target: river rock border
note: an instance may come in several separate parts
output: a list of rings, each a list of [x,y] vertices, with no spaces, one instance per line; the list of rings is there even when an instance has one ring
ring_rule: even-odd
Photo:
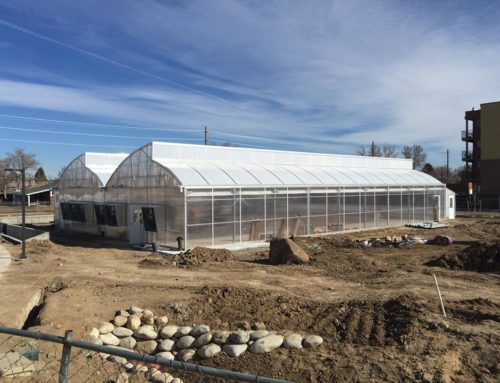
[[[209,326],[204,324],[193,326],[180,326],[169,324],[168,316],[157,316],[150,310],[133,306],[126,310],[118,310],[113,320],[109,322],[104,322],[90,331],[90,338],[93,343],[130,350],[171,360],[176,359],[180,361],[187,362],[193,359],[205,359],[212,358],[223,352],[230,357],[237,357],[247,351],[256,354],[268,353],[281,347],[289,349],[316,348],[323,343],[323,338],[317,335],[304,336],[298,333],[281,335],[274,331],[267,330],[262,322],[258,322],[253,326],[255,330],[238,329],[234,331],[212,330]],[[103,358],[113,361],[121,365],[129,372],[144,372],[146,379],[152,382],[183,383],[180,379],[172,376],[153,367],[140,364],[133,364],[124,358],[104,354],[100,354]],[[128,381],[128,375],[124,372],[118,376],[117,382],[123,383]]]

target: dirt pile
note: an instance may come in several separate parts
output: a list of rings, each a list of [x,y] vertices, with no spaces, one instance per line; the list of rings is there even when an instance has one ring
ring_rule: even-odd
[[[174,255],[169,255],[163,256],[153,253],[139,262],[139,267],[152,268],[170,266],[180,267],[181,268],[194,269],[203,264],[210,263],[221,263],[233,261],[234,259],[232,252],[226,249],[214,249],[202,247],[197,247],[192,250],[187,252]]]
[[[500,323],[500,305],[487,299],[477,298],[476,299],[464,300],[452,302],[448,303],[450,315],[452,317],[468,323],[477,323],[488,320]]]
[[[500,272],[500,243],[492,244],[479,243],[464,249],[461,253],[455,254],[446,254],[436,259],[431,260],[425,264],[426,266],[441,267],[457,270],[464,270],[480,272]]]
[[[416,296],[409,294],[402,295],[396,298],[384,301],[368,301],[350,300],[338,303],[324,303],[305,301],[283,296],[278,294],[246,289],[237,289],[228,287],[216,288],[205,287],[199,292],[202,296],[193,303],[205,316],[223,319],[230,322],[245,321],[249,322],[262,321],[269,327],[281,330],[296,330],[313,332],[325,337],[331,341],[346,342],[362,345],[404,345],[412,340],[418,329],[418,324],[423,312],[423,305]]]

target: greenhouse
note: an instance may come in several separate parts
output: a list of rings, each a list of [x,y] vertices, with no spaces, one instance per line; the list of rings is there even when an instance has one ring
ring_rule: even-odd
[[[87,232],[126,238],[133,244],[152,243],[175,248],[181,239],[184,247],[245,245],[277,236],[308,235],[394,226],[415,222],[437,221],[454,217],[454,195],[441,182],[426,174],[412,169],[412,161],[398,158],[380,158],[225,147],[152,142],[121,158],[121,163],[107,161],[105,175],[83,163],[89,173],[76,169],[70,173],[71,164],[61,179],[58,192],[60,204],[84,204],[85,217],[64,215],[60,216],[61,227],[79,231],[84,225]],[[80,174],[85,180],[80,182]]]

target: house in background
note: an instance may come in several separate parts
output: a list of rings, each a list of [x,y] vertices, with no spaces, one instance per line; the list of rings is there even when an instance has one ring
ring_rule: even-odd
[[[26,205],[30,206],[33,204],[54,205],[54,191],[58,181],[48,181],[43,184],[34,185],[26,187]],[[7,194],[7,200],[11,202],[16,205],[20,205],[22,200],[22,190],[17,190]]]

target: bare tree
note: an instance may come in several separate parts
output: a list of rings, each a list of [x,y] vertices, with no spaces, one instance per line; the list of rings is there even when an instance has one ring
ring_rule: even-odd
[[[394,145],[385,144],[382,148],[382,156],[385,157],[394,158],[398,156],[397,152],[396,151],[396,146]]]
[[[362,156],[381,157],[382,153],[380,147],[377,145],[372,141],[371,145],[367,147],[362,146],[358,148],[357,153],[358,155]]]
[[[7,162],[5,158],[1,158],[0,161],[0,191],[2,192],[4,201],[7,197],[7,192],[8,186],[11,181],[12,177],[10,173],[5,171],[5,168],[8,168]]]
[[[413,160],[413,168],[421,170],[426,161],[427,155],[424,151],[423,147],[419,145],[415,145],[411,146],[405,145],[403,148],[401,153],[404,158]]]
[[[29,179],[30,171],[35,169],[38,165],[38,161],[33,153],[29,153],[21,148],[17,148],[12,152],[7,154],[5,159],[8,168],[21,169],[26,169],[27,178]],[[18,172],[13,172],[12,175],[17,184],[17,188],[20,189],[21,185],[21,176]]]

